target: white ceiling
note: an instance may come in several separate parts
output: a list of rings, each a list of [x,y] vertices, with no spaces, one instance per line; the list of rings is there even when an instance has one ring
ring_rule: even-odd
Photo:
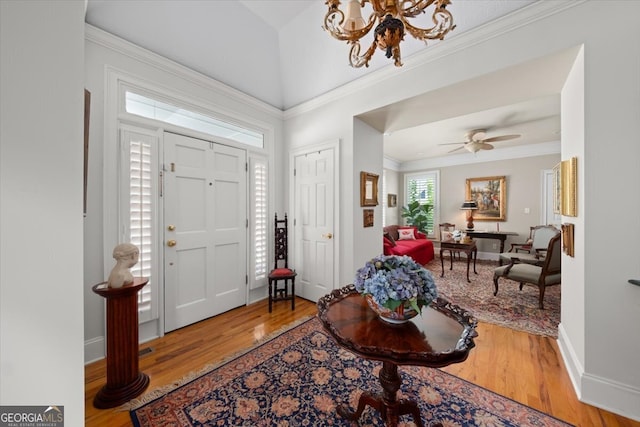
[[[327,8],[323,0],[162,0],[88,0],[86,21],[90,24],[213,78],[283,110],[305,102],[382,68],[393,68],[392,62],[376,51],[369,68],[354,69],[348,66],[348,44],[334,39],[320,28]],[[437,144],[463,142],[467,131],[480,128],[487,129],[487,138],[504,134],[522,134],[518,139],[496,143],[494,152],[501,148],[560,140],[559,93],[562,82],[552,77],[549,67],[565,68],[570,57],[559,55],[555,58],[538,61],[414,98],[364,114],[360,118],[385,134],[385,155],[400,162],[445,155],[457,146]],[[444,43],[462,33],[532,4],[536,0],[453,0],[449,7],[457,27],[443,40],[428,43]],[[407,35],[401,46],[403,59],[429,47]],[[457,155],[469,154],[465,149],[456,151]],[[372,42],[368,37],[363,46]]]

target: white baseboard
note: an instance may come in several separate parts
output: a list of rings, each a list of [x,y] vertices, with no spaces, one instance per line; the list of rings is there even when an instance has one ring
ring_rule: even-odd
[[[558,329],[558,343],[561,354],[578,399],[582,402],[640,422],[640,408],[638,404],[640,400],[640,390],[620,383],[585,372],[561,323]]]
[[[84,346],[84,356],[85,364],[87,364],[100,360],[104,358],[106,353],[106,346],[105,337],[101,336],[85,341]]]
[[[636,421],[640,421],[640,390],[611,380],[586,373],[582,379],[582,396],[580,400],[583,402],[623,416],[632,419]]]

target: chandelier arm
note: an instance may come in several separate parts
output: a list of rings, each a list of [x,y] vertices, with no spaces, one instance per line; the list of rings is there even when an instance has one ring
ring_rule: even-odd
[[[345,30],[341,27],[344,21],[344,13],[338,9],[330,9],[325,16],[323,29],[327,31],[333,37],[339,40],[352,42],[350,41],[358,40],[367,34],[372,28],[376,21],[376,15],[372,14],[369,18],[367,25],[361,29],[357,30]]]
[[[398,14],[407,17],[415,17],[420,15],[420,14],[424,13],[425,9],[432,5],[434,3],[436,3],[436,10],[445,8],[445,7],[452,2],[449,0],[401,0],[399,3]]]
[[[376,42],[374,41],[364,55],[359,56],[360,52],[360,45],[359,41],[351,42],[352,46],[350,52],[350,65],[355,68],[359,68],[363,66],[369,67],[369,61],[375,52],[376,46]]]
[[[447,10],[443,8],[441,9],[436,9],[432,15],[432,19],[435,25],[430,28],[421,28],[411,25],[403,15],[399,17],[405,26],[405,30],[411,34],[414,38],[426,41],[427,39],[432,40],[437,39],[442,40],[446,34],[456,28],[454,27],[452,14]]]

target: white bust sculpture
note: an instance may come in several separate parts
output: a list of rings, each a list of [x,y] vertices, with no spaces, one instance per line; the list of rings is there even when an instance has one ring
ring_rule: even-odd
[[[119,288],[124,285],[133,283],[133,276],[129,270],[132,267],[138,262],[139,254],[139,249],[134,245],[130,243],[124,243],[116,246],[113,251],[113,258],[117,261],[109,276],[108,281],[108,287],[113,288]]]

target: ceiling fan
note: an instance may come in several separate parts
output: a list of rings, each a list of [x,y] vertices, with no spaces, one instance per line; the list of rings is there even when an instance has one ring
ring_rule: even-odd
[[[475,153],[480,150],[490,150],[494,148],[490,143],[519,138],[521,135],[517,134],[496,136],[497,137],[486,138],[486,129],[476,129],[468,132],[466,135],[467,141],[463,142],[439,144],[440,145],[453,145],[462,144],[462,146],[447,152],[451,153],[459,150],[465,148],[470,152]]]

